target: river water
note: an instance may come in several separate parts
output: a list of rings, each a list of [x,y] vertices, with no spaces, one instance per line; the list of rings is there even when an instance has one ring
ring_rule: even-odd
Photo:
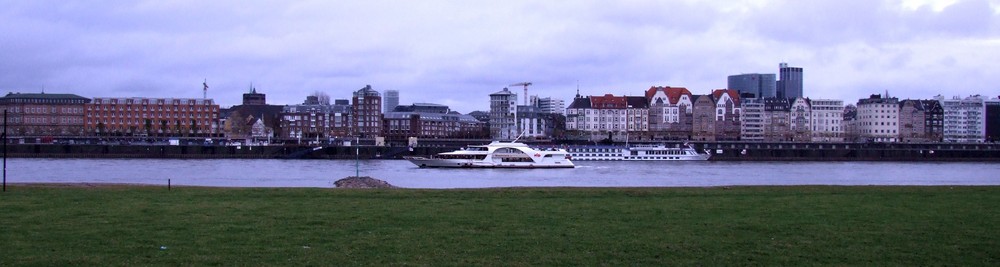
[[[670,187],[748,185],[1000,185],[1000,164],[984,162],[603,162],[577,161],[574,169],[421,169],[403,160],[362,160],[357,163],[359,175],[378,178],[397,186],[409,188],[477,188],[500,187]],[[356,162],[352,160],[206,159],[187,160],[169,159],[32,159],[18,158],[7,161],[7,183],[109,183],[167,185],[168,179],[174,185],[237,187],[333,187],[333,181],[356,174]]]

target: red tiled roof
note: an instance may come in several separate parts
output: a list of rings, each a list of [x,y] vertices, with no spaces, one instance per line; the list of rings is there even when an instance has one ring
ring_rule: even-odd
[[[611,94],[606,94],[603,96],[591,96],[591,107],[597,109],[621,109],[626,108],[627,102],[626,97],[622,96],[614,96]]]
[[[689,99],[692,94],[687,88],[681,87],[658,86],[653,86],[648,89],[645,94],[647,101],[651,101],[653,96],[655,95],[657,91],[663,91],[665,95],[667,95],[670,104],[677,104],[680,99],[681,95],[688,95]]]
[[[718,90],[713,90],[712,95],[713,95],[715,99],[721,99],[721,95],[724,94],[728,94],[733,101],[733,104],[738,107],[740,104],[739,92],[735,90],[729,89],[716,89]]]

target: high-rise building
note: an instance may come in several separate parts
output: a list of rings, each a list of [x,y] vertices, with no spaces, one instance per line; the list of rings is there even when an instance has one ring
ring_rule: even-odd
[[[85,123],[85,115],[84,108],[91,100],[74,94],[20,93],[10,93],[0,99],[0,109],[8,111],[8,134],[12,136],[69,136],[82,134]]]
[[[517,94],[513,93],[507,88],[503,88],[503,90],[489,95],[490,97],[490,134],[492,139],[507,140],[515,139],[518,135],[515,122],[517,103]]]
[[[777,97],[782,98],[794,98],[803,97],[803,69],[800,67],[789,67],[787,63],[779,63],[779,76],[780,80],[777,84]]]
[[[380,92],[372,89],[371,85],[367,85],[363,88],[358,90],[353,93],[352,114],[352,123],[354,123],[353,134],[363,137],[375,137],[381,135],[382,121],[382,104]]]
[[[399,90],[384,90],[384,103],[383,112],[389,112],[394,111],[395,107],[399,105]]]
[[[747,93],[752,93],[757,98],[769,98],[776,97],[776,74],[767,74],[752,73],[748,74],[731,75],[728,77],[727,89],[737,90],[740,94]]]

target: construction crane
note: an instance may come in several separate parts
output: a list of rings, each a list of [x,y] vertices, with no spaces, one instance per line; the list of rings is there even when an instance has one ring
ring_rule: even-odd
[[[520,82],[522,83],[517,83],[509,85],[510,86],[523,86],[524,90],[524,105],[528,105],[528,86],[532,85],[532,82]]]

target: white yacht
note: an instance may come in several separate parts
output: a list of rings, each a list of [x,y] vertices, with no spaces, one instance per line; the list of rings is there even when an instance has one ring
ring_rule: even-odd
[[[446,168],[571,168],[575,167],[566,150],[554,148],[532,148],[525,144],[516,142],[504,142],[494,141],[487,145],[480,145],[468,146],[459,150],[440,153],[431,157],[403,157],[421,168],[439,167]]]
[[[686,144],[684,146],[668,147],[662,144],[655,144],[651,145],[611,146],[581,146],[568,148],[567,150],[574,160],[593,161],[681,161],[701,161],[708,160],[711,156],[710,152],[699,153],[692,145]]]

